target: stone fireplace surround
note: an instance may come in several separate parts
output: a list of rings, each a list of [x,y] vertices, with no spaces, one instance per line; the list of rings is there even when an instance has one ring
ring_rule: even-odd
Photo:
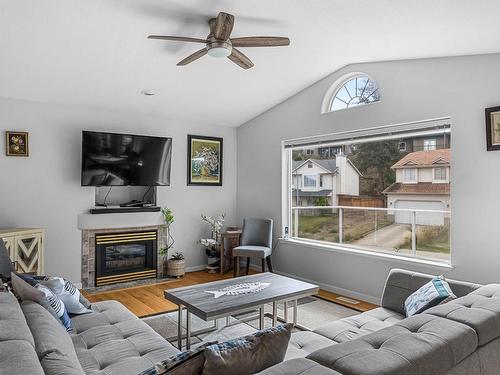
[[[81,280],[83,288],[95,288],[95,235],[100,234],[149,231],[153,230],[157,231],[157,247],[158,251],[165,246],[166,235],[162,214],[156,213],[134,213],[112,214],[101,214],[97,215],[87,214],[82,214],[78,216],[78,228],[82,231],[81,252]],[[163,271],[163,258],[157,255],[157,264],[158,278],[164,277]]]

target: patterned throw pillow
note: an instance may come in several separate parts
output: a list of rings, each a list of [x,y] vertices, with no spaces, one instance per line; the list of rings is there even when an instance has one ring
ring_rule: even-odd
[[[216,342],[210,342],[199,346],[195,349],[183,352],[182,352],[156,364],[152,367],[140,373],[139,375],[167,375],[201,374],[205,360],[205,347],[218,343]]]
[[[47,287],[42,284],[38,284],[34,287],[41,291],[45,296],[50,306],[56,314],[59,319],[66,329],[67,331],[71,331],[73,328],[71,320],[68,314],[64,303]]]
[[[64,304],[69,314],[83,314],[93,312],[83,304],[82,304],[81,300],[87,300],[81,295],[79,291],[70,281],[66,280],[61,277],[47,277],[39,282],[44,285],[50,289]]]
[[[404,307],[407,317],[421,313],[426,310],[441,303],[445,303],[452,299],[456,298],[447,282],[443,276],[435,277],[412,294],[405,300]]]
[[[57,319],[61,322],[68,331],[72,330],[72,323],[62,302],[52,293],[50,289],[36,282],[34,278],[26,275],[19,275],[11,272],[11,280],[13,289],[17,297],[22,301],[27,300],[39,303],[41,305],[46,309]],[[36,286],[31,286],[33,282]],[[30,279],[29,283],[25,280]]]
[[[257,373],[265,369],[283,361],[285,356],[293,325],[289,323],[266,329],[240,339],[230,340],[219,344],[208,346],[205,351],[206,360],[203,369],[203,375],[233,374],[244,375]]]

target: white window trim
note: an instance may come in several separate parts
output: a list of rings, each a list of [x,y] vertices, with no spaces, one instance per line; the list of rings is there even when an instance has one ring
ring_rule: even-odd
[[[433,168],[432,173],[433,183],[448,183],[449,181],[449,172],[448,167],[440,166],[438,166]],[[435,176],[435,170],[437,169],[441,169],[442,167],[445,171],[445,179],[436,179]]]
[[[418,168],[413,167],[409,167],[409,168],[406,167],[402,169],[402,182],[405,184],[417,184],[418,182]],[[413,180],[407,180],[405,177],[405,170],[414,170],[415,172],[415,179]]]
[[[306,247],[320,251],[331,251],[331,252],[347,254],[391,261],[399,263],[405,263],[415,265],[421,265],[433,267],[444,270],[453,270],[455,267],[452,261],[448,262],[442,262],[426,259],[394,254],[380,252],[369,250],[364,250],[359,248],[343,246],[339,244],[322,242],[313,240],[305,240],[294,238],[279,238],[280,242],[287,244],[292,244],[297,246]]]
[[[405,152],[407,149],[407,142],[405,141],[401,141],[400,143],[399,141],[398,148],[400,152]],[[404,143],[404,148],[402,148],[400,147],[402,143],[403,145]]]

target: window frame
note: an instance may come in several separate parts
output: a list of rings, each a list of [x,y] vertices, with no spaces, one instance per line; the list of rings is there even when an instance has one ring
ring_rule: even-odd
[[[432,151],[437,149],[437,140],[434,138],[428,138],[423,140],[423,151]],[[429,148],[427,144],[426,146],[426,142],[432,142],[432,147],[434,148]]]
[[[433,176],[433,183],[448,183],[449,179],[448,176],[449,175],[448,171],[448,167],[442,166],[435,166],[437,167],[433,167],[433,172],[432,170]],[[443,170],[444,172],[444,177],[445,178],[441,179],[436,178],[436,171],[438,170]]]
[[[292,189],[291,182],[293,177],[292,170],[292,151],[301,149],[313,144],[317,147],[336,146],[342,145],[344,147],[366,141],[367,133],[372,140],[394,139],[400,138],[398,135],[400,130],[405,132],[404,137],[421,137],[427,128],[437,129],[442,128],[445,134],[451,133],[451,117],[442,117],[440,118],[367,128],[292,139],[285,139],[281,141],[282,189],[282,224],[280,241],[299,244],[310,248],[337,251],[353,255],[358,255],[381,259],[390,259],[400,262],[405,262],[417,264],[425,264],[446,269],[453,269],[453,261],[454,257],[453,244],[450,237],[450,253],[447,259],[439,260],[423,257],[413,254],[388,253],[359,246],[342,243],[319,241],[302,237],[296,237],[294,231],[294,225],[292,213]],[[446,207],[444,211],[451,225],[452,213],[450,208]],[[450,174],[448,170],[448,178]]]
[[[364,107],[370,105],[376,104],[381,102],[382,100],[381,90],[377,80],[373,79],[373,77],[365,72],[358,71],[345,74],[335,81],[329,88],[325,94],[321,107],[321,114],[333,113],[338,111],[347,110],[360,107]],[[352,79],[357,77],[367,77],[371,81],[375,83],[379,92],[380,96],[379,100],[350,107],[336,109],[332,109],[333,102],[337,95],[337,94],[344,86],[347,83]]]
[[[303,183],[302,187],[305,188],[317,188],[317,183],[318,183],[317,179],[317,175],[315,174],[303,174]],[[306,178],[313,178],[314,180],[314,185],[310,185],[306,184]]]
[[[402,168],[402,182],[405,184],[414,184],[418,183],[418,168],[414,167],[406,167]],[[413,171],[414,173],[414,179],[407,179],[406,172],[408,171]]]

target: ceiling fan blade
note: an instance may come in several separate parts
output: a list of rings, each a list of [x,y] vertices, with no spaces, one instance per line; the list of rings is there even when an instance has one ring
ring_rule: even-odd
[[[151,39],[165,40],[174,41],[192,42],[201,43],[206,43],[207,41],[203,39],[186,37],[172,36],[151,35],[150,35],[146,38]]]
[[[177,66],[183,66],[188,64],[202,57],[207,54],[207,49],[205,48],[203,48],[190,55],[184,59],[177,63]]]
[[[235,47],[264,47],[285,46],[289,46],[290,42],[289,38],[285,37],[256,36],[252,37],[245,37],[231,38],[232,45]]]
[[[231,33],[234,25],[234,16],[228,13],[220,12],[217,17],[213,29],[213,34],[216,39],[225,40],[229,39]]]
[[[235,48],[232,48],[232,52],[228,57],[229,59],[244,69],[248,69],[254,66],[253,62],[245,55],[240,51]]]

